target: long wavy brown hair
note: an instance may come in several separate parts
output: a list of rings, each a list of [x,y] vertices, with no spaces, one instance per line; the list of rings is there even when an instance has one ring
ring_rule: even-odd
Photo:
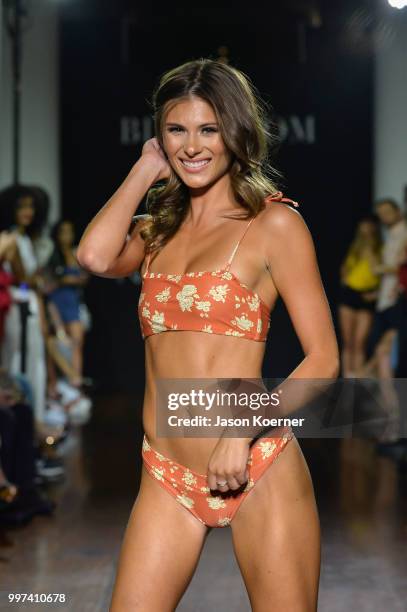
[[[277,141],[276,131],[269,118],[269,110],[248,76],[239,70],[219,61],[202,58],[197,60],[187,62],[163,74],[152,97],[156,138],[163,149],[163,128],[166,116],[175,103],[191,96],[199,97],[211,105],[216,115],[224,144],[231,154],[232,160],[229,172],[234,196],[242,208],[242,212],[237,218],[250,218],[257,215],[265,206],[264,199],[278,190],[275,182],[281,175],[269,162],[270,151]],[[165,183],[154,186],[148,191],[146,205],[150,218],[143,227],[141,235],[145,241],[146,252],[162,247],[178,230],[188,210],[190,200],[188,188],[171,167],[171,176]]]

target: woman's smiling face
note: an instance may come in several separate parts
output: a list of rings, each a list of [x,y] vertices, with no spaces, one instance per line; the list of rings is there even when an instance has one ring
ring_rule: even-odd
[[[199,97],[193,96],[173,105],[165,116],[162,135],[165,152],[173,169],[185,184],[191,188],[201,188],[211,185],[228,172],[231,161],[231,155],[224,144],[216,115],[211,105]]]
[[[35,209],[33,199],[31,196],[22,196],[18,201],[16,209],[15,218],[15,222],[18,226],[29,227],[34,219],[35,213]]]

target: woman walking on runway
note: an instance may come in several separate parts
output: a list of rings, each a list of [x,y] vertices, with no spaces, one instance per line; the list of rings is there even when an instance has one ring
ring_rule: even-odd
[[[156,436],[156,379],[203,378],[260,379],[271,312],[279,295],[283,298],[306,356],[290,376],[294,378],[335,378],[338,373],[338,351],[329,308],[319,274],[313,242],[302,216],[288,205],[266,174],[268,135],[264,107],[246,75],[222,62],[203,59],[187,63],[164,74],[153,97],[156,137],[145,143],[141,156],[117,191],[89,224],[79,244],[77,255],[80,264],[92,273],[109,278],[126,276],[139,269],[143,279],[139,305],[140,326],[145,340],[146,382],[143,422],[145,433],[141,485],[128,522],[120,556],[110,612],[150,611],[159,612],[174,611],[194,573],[206,536],[212,527],[231,526],[234,550],[254,611],[316,611],[320,565],[320,528],[311,478],[297,440],[289,430],[255,440],[246,437],[190,438]],[[148,215],[141,215],[132,233],[128,235],[133,215],[148,191]],[[158,180],[166,183],[149,190]]]

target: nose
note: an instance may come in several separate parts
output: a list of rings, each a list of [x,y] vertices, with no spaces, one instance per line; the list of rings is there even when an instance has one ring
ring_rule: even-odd
[[[201,151],[202,147],[199,141],[199,136],[195,135],[197,134],[189,133],[191,134],[187,135],[184,144],[184,150],[188,156],[192,157],[194,156]]]

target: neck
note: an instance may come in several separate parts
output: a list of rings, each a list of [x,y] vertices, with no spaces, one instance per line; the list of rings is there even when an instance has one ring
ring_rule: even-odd
[[[190,199],[188,212],[186,218],[186,223],[194,227],[213,225],[213,219],[231,211],[241,209],[234,196],[229,175],[226,174],[210,186],[202,188],[194,189],[190,189]]]

